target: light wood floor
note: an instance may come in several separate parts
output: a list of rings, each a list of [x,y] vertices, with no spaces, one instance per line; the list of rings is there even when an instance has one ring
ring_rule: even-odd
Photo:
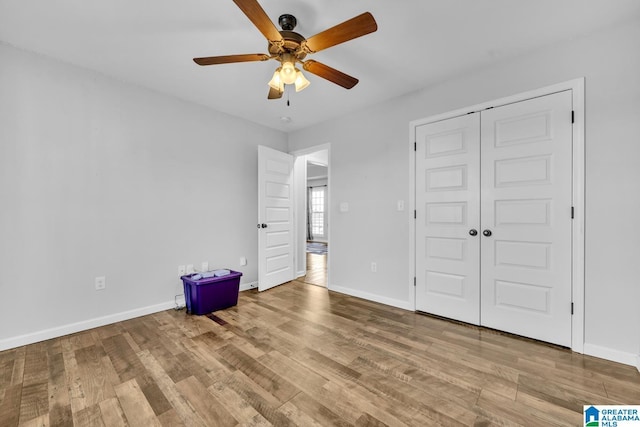
[[[326,287],[327,285],[327,254],[320,255],[320,254],[307,253],[306,256],[307,266],[306,275],[301,279],[303,282]]]
[[[300,282],[292,282],[262,293],[243,291],[237,307],[217,312],[210,318],[171,310],[0,353],[0,426],[146,426],[323,425],[389,426],[475,425],[582,426],[582,404],[638,404],[640,400],[640,374],[632,367],[574,354],[567,350],[409,312],[339,294]]]

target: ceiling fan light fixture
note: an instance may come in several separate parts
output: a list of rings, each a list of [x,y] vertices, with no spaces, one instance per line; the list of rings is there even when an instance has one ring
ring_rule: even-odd
[[[272,79],[269,81],[268,85],[272,88],[274,89],[282,92],[284,89],[284,83],[281,77],[281,67],[279,67],[274,73]]]
[[[301,71],[296,69],[296,78],[294,83],[296,92],[300,92],[301,91],[310,85],[310,83],[305,77]]]
[[[284,84],[293,84],[296,79],[296,69],[293,62],[289,61],[283,61],[280,73],[280,77]]]

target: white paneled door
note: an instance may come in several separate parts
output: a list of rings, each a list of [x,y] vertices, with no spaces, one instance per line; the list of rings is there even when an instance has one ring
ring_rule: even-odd
[[[416,261],[416,309],[422,311],[479,325],[480,291],[479,283],[480,239],[478,232],[480,225],[480,169],[480,113],[467,115],[420,126],[416,131]]]
[[[571,217],[572,199],[572,95],[570,90],[483,111],[481,123],[482,158],[481,179],[481,212],[483,233],[481,251],[481,325],[565,346],[571,346],[571,274],[572,254],[571,245],[572,221]]]
[[[416,127],[416,309],[422,311],[566,346],[571,346],[572,188],[572,91],[557,93]]]
[[[258,186],[259,208],[258,217],[259,249],[258,274],[259,278],[258,289],[262,291],[292,280],[294,276],[293,201],[293,156],[264,146],[258,146]]]

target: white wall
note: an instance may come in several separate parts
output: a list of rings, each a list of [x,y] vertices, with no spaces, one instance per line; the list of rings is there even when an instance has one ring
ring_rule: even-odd
[[[243,283],[257,281],[257,144],[286,151],[286,135],[245,121],[23,51],[0,44],[0,300],[0,350],[30,340],[95,325],[95,318],[134,315],[171,306],[175,295],[181,292],[177,266],[208,261],[211,267],[227,267],[244,272]],[[94,291],[94,277],[106,275],[106,290]],[[239,257],[247,256],[248,266],[239,267]]]
[[[640,352],[639,327],[640,228],[636,226],[640,211],[640,166],[640,58],[636,44],[640,37],[640,23],[636,21],[623,26],[550,47],[443,83],[289,135],[290,151],[331,142],[332,190],[332,272],[330,288],[411,309],[412,276],[409,272],[409,224],[412,219],[411,211],[396,211],[397,200],[409,200],[409,162],[412,157],[408,131],[410,121],[581,77],[586,77],[586,191],[585,352],[634,365]],[[349,212],[338,211],[339,202],[349,202]],[[378,263],[378,273],[370,273],[371,261]]]

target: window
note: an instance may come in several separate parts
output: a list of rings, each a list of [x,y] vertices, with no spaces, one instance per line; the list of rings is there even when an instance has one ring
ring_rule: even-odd
[[[325,216],[326,194],[326,186],[320,187],[312,187],[311,190],[310,202],[311,206],[311,232],[314,237],[324,237],[325,233]]]

